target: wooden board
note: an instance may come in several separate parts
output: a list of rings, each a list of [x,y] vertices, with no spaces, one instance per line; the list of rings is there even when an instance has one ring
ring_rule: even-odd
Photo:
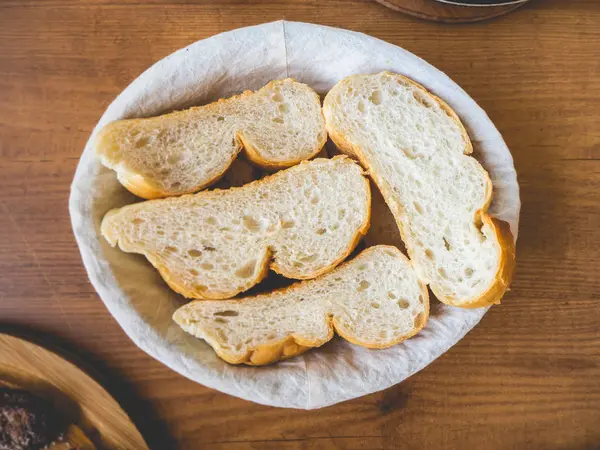
[[[0,5],[0,322],[25,331],[38,330],[94,366],[137,424],[151,449],[204,450],[420,450],[461,449],[492,450],[592,450],[600,443],[600,270],[600,57],[600,1],[535,0],[497,20],[458,26],[417,20],[369,0],[300,1],[296,0],[116,0],[1,0]],[[72,176],[88,136],[109,103],[142,71],[177,49],[220,32],[283,18],[361,31],[411,51],[447,74],[483,107],[505,138],[515,161],[523,201],[514,285],[500,306],[493,306],[477,327],[447,353],[406,381],[387,390],[316,411],[283,410],[250,403],[190,382],[138,349],[108,312],[88,281],[72,232],[67,206]]]
[[[475,22],[493,18],[511,12],[525,3],[495,6],[462,6],[443,3],[433,0],[375,0],[378,2],[394,10],[426,20],[449,23],[462,23]]]
[[[101,449],[148,450],[144,440],[132,421],[108,392],[92,378],[78,367],[57,354],[34,343],[15,336],[0,333],[0,385],[24,389],[51,400],[56,408],[70,423],[74,423],[84,430],[87,436]]]

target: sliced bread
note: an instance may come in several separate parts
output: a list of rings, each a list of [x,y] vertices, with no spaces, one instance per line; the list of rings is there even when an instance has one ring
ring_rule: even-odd
[[[269,268],[289,278],[302,279],[313,278],[333,268],[347,257],[368,229],[370,212],[370,193],[368,180],[364,177],[360,166],[345,156],[332,159],[318,159],[300,164],[239,188],[209,191],[179,197],[138,203],[108,212],[102,221],[101,232],[111,245],[117,245],[126,252],[144,254],[173,289],[186,297],[212,299],[229,298],[257,284],[266,274]]]
[[[265,168],[285,168],[315,156],[326,142],[326,134],[319,96],[309,87],[290,79],[272,81],[259,91],[252,91],[207,105],[150,118],[121,120],[106,125],[99,133],[95,141],[95,150],[104,165],[116,171],[119,181],[131,192],[143,198],[151,199],[196,192],[218,180],[243,148],[251,161]]]
[[[410,79],[400,75],[384,72],[378,74],[351,76],[337,83],[325,98],[324,107],[327,128],[332,139],[343,152],[353,155],[361,162],[377,185],[395,217],[409,255],[421,280],[429,284],[437,298],[447,304],[464,307],[480,307],[498,303],[511,282],[515,261],[514,241],[507,223],[491,217],[486,213],[492,197],[492,184],[487,173],[471,155],[472,146],[467,133],[457,116],[447,104]]]
[[[414,335],[424,327],[429,313],[429,300],[426,286],[420,282],[407,258],[394,246],[376,246],[365,250],[352,260],[316,279],[297,283],[289,287],[263,295],[230,300],[208,301],[194,301],[178,309],[172,317],[186,332],[205,340],[221,358],[232,364],[260,365],[295,356],[311,348],[320,346],[332,339],[335,331],[345,339],[355,344],[371,348],[385,348],[400,342]]]

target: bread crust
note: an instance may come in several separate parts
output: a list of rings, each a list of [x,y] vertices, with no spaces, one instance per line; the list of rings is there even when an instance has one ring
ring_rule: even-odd
[[[347,333],[343,333],[336,322],[335,318],[330,315],[326,319],[329,332],[323,340],[308,340],[294,334],[287,336],[281,340],[275,341],[249,349],[244,355],[238,357],[225,351],[209,336],[203,337],[214,349],[220,358],[231,364],[242,364],[258,366],[270,364],[285,359],[291,358],[314,348],[319,347],[330,341],[336,333],[353,344],[373,349],[382,349],[391,347],[415,335],[424,328],[429,317],[430,304],[427,286],[419,280],[419,284],[424,306],[424,310],[414,328],[407,334],[384,344],[380,344],[362,341]],[[365,258],[376,249],[387,248],[396,253],[413,267],[411,262],[396,247],[388,245],[380,245],[365,249],[353,261],[347,261],[334,270],[334,272],[341,269],[347,264],[351,263],[360,258]],[[262,294],[257,297],[266,298],[276,294],[287,294],[303,288],[308,281],[303,281],[278,289],[266,294]],[[252,297],[238,299],[242,302]]]
[[[125,161],[117,161],[110,158],[103,150],[100,143],[104,135],[110,133],[112,126],[117,123],[127,122],[134,124],[144,122],[147,118],[125,119],[107,124],[98,134],[94,141],[95,150],[103,165],[116,171],[118,181],[128,190],[137,196],[146,199],[156,199],[195,193],[217,182],[225,173],[242,150],[250,161],[262,168],[272,170],[287,168],[315,157],[324,145],[327,139],[327,133],[323,132],[323,137],[307,158],[278,161],[271,161],[260,156],[258,149],[253,146],[243,137],[243,130],[236,131],[236,148],[229,159],[228,163],[222,167],[222,170],[213,177],[191,189],[175,192],[162,189],[141,174],[128,167]],[[202,110],[209,112],[225,103],[239,102],[263,89],[271,88],[274,84],[289,81],[297,83],[292,77],[279,80],[273,80],[262,88],[256,91],[247,90],[240,94],[218,100],[207,105],[189,108],[185,110],[177,111],[154,117],[151,119],[165,119],[187,115],[191,112]],[[320,105],[320,97],[313,91],[312,92]],[[324,117],[321,109],[320,113],[324,124]]]
[[[481,222],[492,227],[500,253],[498,269],[493,282],[487,290],[480,296],[470,299],[463,299],[459,302],[455,299],[437,291],[434,287],[430,286],[433,292],[440,301],[448,305],[466,308],[473,308],[484,307],[499,303],[505,292],[510,289],[515,267],[515,244],[509,225],[500,219],[492,218],[487,212],[492,200],[493,190],[492,183],[488,173],[479,162],[475,160],[486,183],[485,197],[484,202],[474,218],[474,223]],[[365,168],[388,202],[393,199],[393,195],[387,188],[380,175],[371,171],[361,147],[355,145],[339,132],[326,120],[327,131],[332,140],[341,151],[356,158]],[[420,90],[439,104],[442,109],[450,116],[460,129],[465,144],[464,155],[472,155],[473,147],[467,132],[459,118],[452,108],[441,99],[416,82],[402,75],[384,71],[383,73],[401,80]],[[402,222],[396,220],[403,241],[408,243]],[[413,249],[407,244],[407,251],[413,261]],[[323,108],[325,112],[329,107],[327,95],[324,102]],[[363,75],[352,75],[339,82],[358,77]]]

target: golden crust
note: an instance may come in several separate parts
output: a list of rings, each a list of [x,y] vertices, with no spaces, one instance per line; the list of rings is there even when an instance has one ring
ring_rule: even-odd
[[[304,160],[314,158],[324,145],[327,139],[327,135],[325,131],[322,140],[317,145],[314,150],[307,158],[282,161],[270,161],[260,156],[259,151],[243,138],[243,132],[237,132],[236,137],[237,148],[228,162],[216,176],[184,192],[164,190],[155,185],[141,174],[127,167],[124,161],[112,159],[103,149],[100,142],[104,135],[109,133],[114,124],[124,122],[135,124],[148,120],[146,117],[137,119],[125,119],[109,123],[99,132],[95,140],[95,150],[103,165],[116,171],[119,182],[132,193],[144,199],[155,199],[197,192],[217,182],[225,173],[243,148],[249,160],[261,167],[267,169],[281,169],[293,166]],[[191,111],[200,110],[209,111],[224,103],[238,101],[254,94],[259,91],[246,90],[241,94],[224,99],[223,98],[204,106],[194,107],[181,111],[176,111],[166,114],[150,118],[151,119],[164,119],[186,115]],[[292,77],[280,80],[273,80],[260,89],[267,89],[277,83],[288,81],[296,82]],[[319,96],[314,92],[316,98],[320,105]]]
[[[486,195],[482,206],[478,213],[479,219],[485,224],[491,225],[497,240],[501,253],[498,270],[493,283],[485,293],[478,297],[459,302],[452,298],[434,291],[437,298],[445,304],[467,308],[478,308],[500,303],[500,299],[509,288],[512,281],[515,265],[515,248],[513,236],[507,223],[488,215],[487,211],[492,199],[493,189],[491,180],[486,170],[478,163],[486,182]],[[389,193],[378,173],[373,173],[367,163],[361,148],[351,142],[342,134],[335,129],[326,121],[327,131],[332,140],[340,150],[347,154],[354,156],[365,168],[384,196]],[[439,103],[440,107],[453,119],[460,128],[465,144],[464,155],[470,155],[473,150],[472,144],[465,128],[456,113],[442,100],[414,81],[404,76],[385,71],[384,73],[397,78],[419,89]],[[402,223],[397,221],[400,233],[404,242],[407,242]],[[407,250],[412,260],[412,249],[407,245]],[[328,109],[327,96],[323,108]],[[353,75],[344,80],[350,79],[363,75]]]

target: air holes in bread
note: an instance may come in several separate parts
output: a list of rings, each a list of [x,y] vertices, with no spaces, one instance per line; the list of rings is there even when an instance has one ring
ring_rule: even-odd
[[[216,312],[213,314],[214,316],[225,317],[234,317],[239,315],[240,314],[236,311],[230,310],[226,310],[224,311],[220,311]]]
[[[178,251],[179,250],[175,247],[171,246],[167,246],[164,251],[164,252],[168,254],[177,253]]]
[[[286,103],[282,103],[284,104],[280,104],[278,110],[283,113],[288,113],[290,109],[288,104]]]
[[[407,309],[410,305],[409,301],[405,299],[400,299],[399,301],[398,299],[397,305],[402,309]]]
[[[283,118],[279,117],[275,117],[274,119],[273,117],[273,122],[281,124],[285,123],[284,122]]]
[[[425,252],[425,256],[430,259],[433,260],[434,258],[434,254],[432,250],[430,249],[426,249]]]
[[[316,254],[312,254],[310,255],[306,255],[299,258],[301,262],[312,262],[316,260],[317,259],[317,255]]]
[[[319,235],[323,235],[325,234],[327,230],[324,228],[320,228],[316,230],[316,234]]]
[[[136,148],[140,148],[144,147],[148,144],[149,140],[149,138],[145,137],[143,137],[136,141],[135,146]]]
[[[424,212],[422,205],[418,202],[417,201],[413,201],[413,205],[415,209],[418,214],[423,214]]]
[[[375,105],[379,105],[382,103],[383,99],[383,97],[381,91],[377,90],[373,92],[372,93],[369,98],[369,101]]]
[[[222,116],[219,116],[217,119],[217,121],[221,122],[225,120],[226,119]]]
[[[132,220],[132,224],[137,225],[138,225],[144,222],[144,220],[139,218],[136,218]]]
[[[380,304],[373,302],[372,304],[371,302],[371,307],[375,309],[379,309],[380,308]]]
[[[361,280],[357,289],[358,292],[361,292],[369,288],[370,284],[368,281],[364,280]]]
[[[283,98],[281,94],[277,91],[271,96],[272,100],[276,102],[280,102],[283,101]]]
[[[283,221],[282,224],[282,228],[287,229],[293,228],[295,224],[296,223],[292,220],[288,220],[290,221]]]
[[[250,278],[253,276],[257,262],[256,260],[252,260],[237,270],[236,269],[235,275],[240,278]]]
[[[417,91],[413,91],[413,97],[416,101],[422,105],[427,108],[431,108],[433,105],[428,98],[424,97],[421,93]]]
[[[410,148],[403,148],[402,151],[407,158],[410,159],[417,159],[417,154]]]
[[[388,291],[388,297],[393,300],[397,298],[396,297],[394,293],[390,291],[389,293]]]
[[[208,263],[203,263],[199,266],[203,269],[206,270],[211,270],[215,267],[212,264]]]
[[[396,257],[397,255],[393,250],[386,248],[383,250],[385,254],[390,255],[388,256]]]
[[[465,275],[467,278],[471,278],[474,272],[474,271],[471,267],[465,269]]]
[[[213,217],[209,217],[206,219],[206,223],[210,225],[215,225],[217,222],[215,218]]]
[[[188,250],[188,255],[192,257],[198,257],[202,255],[202,252],[200,250],[192,249],[190,250]]]
[[[244,216],[243,219],[243,224],[246,229],[251,232],[257,232],[261,230],[261,224],[257,220],[250,216]]]
[[[359,101],[357,106],[359,111],[364,113],[365,109],[363,101]]]

